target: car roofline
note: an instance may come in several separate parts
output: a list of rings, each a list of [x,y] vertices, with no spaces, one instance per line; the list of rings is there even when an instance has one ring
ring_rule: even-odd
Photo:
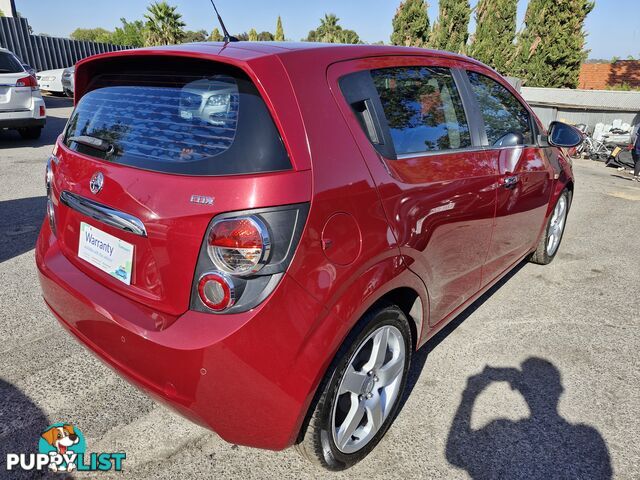
[[[452,59],[469,63],[486,68],[492,69],[479,61],[469,57],[451,52],[413,47],[378,45],[360,45],[334,44],[310,42],[235,42],[231,43],[215,42],[196,42],[177,45],[130,49],[107,52],[82,59],[76,65],[100,58],[136,55],[165,55],[173,53],[183,56],[193,56],[218,57],[222,56],[242,62],[270,56],[286,56],[290,54],[308,52],[323,52],[327,64],[353,59],[380,56],[404,56],[409,55]],[[255,54],[250,58],[246,58],[246,51]]]

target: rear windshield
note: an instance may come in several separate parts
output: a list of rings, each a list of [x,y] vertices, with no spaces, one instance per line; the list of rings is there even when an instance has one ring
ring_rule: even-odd
[[[265,104],[251,81],[240,74],[227,71],[204,75],[128,73],[108,74],[97,77],[90,86],[91,90],[82,97],[69,120],[65,134],[65,144],[72,149],[107,161],[161,172],[191,175],[227,175],[277,171],[290,169],[291,165],[280,136]]]
[[[0,52],[0,74],[5,73],[16,73],[23,72],[24,70],[19,61],[12,55],[6,52]]]

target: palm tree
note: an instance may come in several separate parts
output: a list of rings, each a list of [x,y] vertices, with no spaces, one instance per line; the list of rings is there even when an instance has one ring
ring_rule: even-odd
[[[332,14],[325,14],[324,18],[320,19],[320,26],[316,29],[317,37],[317,41],[325,42],[330,43],[338,43],[337,39],[342,28],[338,23],[339,19],[336,15],[331,13]]]
[[[148,6],[147,12],[144,16],[146,19],[146,31],[145,46],[151,46],[177,44],[181,43],[185,35],[184,28],[186,24],[181,21],[182,15],[176,12],[177,6],[171,6],[165,1],[160,2],[156,2]]]
[[[339,24],[339,18],[334,14],[325,14],[323,18],[320,19],[320,24],[316,30],[311,30],[305,41],[314,42],[334,43],[355,44],[362,43],[358,35],[354,30],[344,29]]]

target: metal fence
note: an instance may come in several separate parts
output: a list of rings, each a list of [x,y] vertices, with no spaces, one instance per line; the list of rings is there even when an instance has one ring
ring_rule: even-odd
[[[30,65],[38,71],[52,69],[65,68],[73,65],[78,61],[89,56],[102,53],[131,48],[112,44],[73,40],[65,38],[31,34],[26,18],[0,17],[0,46],[13,52],[23,62]]]

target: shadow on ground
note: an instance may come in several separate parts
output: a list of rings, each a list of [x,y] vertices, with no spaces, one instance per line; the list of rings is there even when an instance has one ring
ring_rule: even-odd
[[[563,390],[560,372],[552,363],[540,358],[529,358],[518,368],[501,369],[488,367],[480,374],[470,377],[450,429],[445,454],[449,463],[464,470],[474,479],[607,479],[612,477],[611,459],[606,443],[597,429],[587,425],[569,423],[558,414],[558,403]],[[497,419],[477,431],[471,428],[471,419],[475,401],[480,393],[492,383],[505,381],[523,396],[530,411],[530,417],[519,421]],[[488,299],[514,276],[527,262],[523,262],[508,274],[440,332],[426,345],[415,353],[409,373],[406,390],[399,409],[402,409],[410,394],[415,387],[429,355],[449,334],[470,316]]]
[[[461,324],[468,318],[485,302],[497,291],[521,270],[528,262],[523,261],[509,272],[497,283],[474,302],[432,338],[431,338],[427,344],[414,353],[409,371],[404,395],[400,403],[399,411],[401,411],[410,395],[415,387],[430,353],[443,341]]]
[[[552,363],[544,359],[533,357],[524,361],[519,368],[496,368],[486,367],[482,373],[469,377],[462,399],[451,426],[446,448],[446,459],[453,465],[465,470],[474,479],[502,478],[507,479],[609,479],[613,476],[610,455],[602,435],[593,427],[582,424],[571,424],[558,413],[558,405],[563,389],[560,372]],[[506,382],[525,399],[530,412],[530,417],[516,421],[498,418],[478,430],[471,429],[471,421],[474,404],[480,393],[493,382]]]
[[[26,140],[22,139],[16,130],[0,130],[0,149],[11,148],[21,148],[26,147],[37,148],[48,145],[53,145],[56,139],[62,132],[66,124],[68,117],[65,112],[63,113],[56,110],[60,108],[73,108],[73,100],[65,97],[43,96],[47,109],[47,118],[45,126],[39,139],[35,140]]]
[[[50,422],[44,412],[25,394],[19,389],[10,383],[0,379],[0,478],[23,478],[33,478],[39,476],[37,472],[16,471],[6,472],[6,463],[7,453],[38,453],[38,445],[41,433],[47,428]]]
[[[22,254],[34,248],[40,227],[45,216],[46,204],[46,196],[34,197],[4,201],[0,202],[0,263]]]
[[[633,181],[633,177],[631,176],[623,176],[619,174],[612,174],[611,177],[613,177],[629,181]]]

